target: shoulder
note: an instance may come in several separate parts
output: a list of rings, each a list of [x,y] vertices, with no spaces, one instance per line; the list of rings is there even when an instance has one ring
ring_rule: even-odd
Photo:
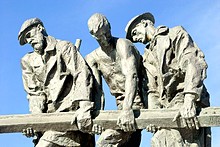
[[[72,56],[72,52],[74,54],[78,54],[76,47],[71,42],[63,40],[57,40],[56,49],[57,51],[64,55],[68,55],[69,56],[71,52],[71,54]]]
[[[136,49],[134,45],[130,40],[122,38],[118,38],[120,39],[117,39],[116,46],[117,51],[120,52],[124,53],[130,51],[134,50],[135,49]]]
[[[116,48],[117,52],[121,55],[119,56],[126,57],[134,55],[136,56],[140,54],[136,47],[135,46],[130,40],[122,38],[119,38],[117,41],[116,46]]]
[[[127,48],[131,46],[134,46],[132,42],[130,40],[123,38],[118,38],[116,44],[116,48]]]
[[[63,40],[58,40],[57,38],[57,42],[56,46],[57,48],[61,48],[74,47],[74,46],[71,42]]]
[[[21,62],[26,62],[33,58],[35,56],[34,53],[35,52],[30,52],[28,53],[21,58]]]
[[[85,60],[90,64],[95,64],[97,61],[99,57],[99,55],[101,52],[101,48],[100,47],[96,49],[90,53],[85,56]]]
[[[184,27],[182,26],[176,26],[172,28],[170,28],[170,32],[171,31],[177,34],[188,34]]]
[[[22,68],[22,70],[24,70],[31,67],[35,64],[36,64],[36,60],[35,60],[37,57],[36,53],[33,51],[34,52],[30,52],[23,56],[20,61]]]

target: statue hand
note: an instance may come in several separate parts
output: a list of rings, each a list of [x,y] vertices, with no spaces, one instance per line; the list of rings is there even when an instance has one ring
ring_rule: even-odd
[[[151,124],[147,126],[146,129],[147,132],[155,133],[162,128],[160,126],[156,126],[153,124]]]
[[[34,129],[32,128],[28,127],[30,128],[23,129],[22,134],[27,137],[29,138],[32,137],[36,136],[37,134],[36,130],[32,130]]]
[[[184,103],[182,107],[181,107],[179,111],[174,118],[173,121],[175,121],[180,117],[181,117],[184,127],[188,127],[190,129],[197,129],[197,130],[199,129],[199,125],[198,118],[196,116],[196,108],[194,100],[195,100],[195,95],[190,94],[186,94],[184,99]]]
[[[87,102],[85,103],[77,110],[76,111],[72,121],[71,124],[75,124],[76,123],[79,130],[83,132],[90,133],[91,133],[92,128],[92,124],[91,111],[90,111],[93,106],[93,103],[88,102],[87,104]]]
[[[92,128],[92,133],[95,134],[99,135],[105,130],[104,127],[100,126],[102,125],[94,124]]]
[[[135,125],[134,120],[135,122],[134,114],[132,109],[128,110],[122,110],[122,111],[118,118],[117,125],[123,130],[126,132],[132,131],[136,131]]]

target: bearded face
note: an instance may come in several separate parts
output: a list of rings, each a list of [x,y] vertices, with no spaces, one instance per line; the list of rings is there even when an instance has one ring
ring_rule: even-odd
[[[35,52],[39,54],[43,54],[44,50],[44,36],[40,29],[37,27],[33,27],[33,28],[26,32],[25,38],[27,42],[28,43],[33,47]]]

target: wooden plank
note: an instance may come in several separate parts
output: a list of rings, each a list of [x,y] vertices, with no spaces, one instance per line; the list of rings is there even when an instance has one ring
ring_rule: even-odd
[[[59,131],[78,130],[76,125],[69,125],[72,119],[75,112],[64,112],[62,113],[53,113],[35,114],[13,115],[6,115],[0,116],[0,133],[7,133],[22,132],[23,129],[30,127],[38,131],[55,130]],[[143,109],[139,111],[135,111],[136,128],[140,129],[144,129],[150,124],[154,124],[163,128],[183,128],[183,124],[179,121],[175,122],[171,122],[178,110],[161,109],[155,110],[149,110]],[[116,129],[120,129],[116,124],[120,111],[114,110],[116,111],[98,111],[93,114],[94,118],[93,122],[96,124],[101,125],[106,129],[109,128]],[[220,126],[220,107],[212,107],[203,109],[198,117],[199,122],[201,127],[211,127]]]

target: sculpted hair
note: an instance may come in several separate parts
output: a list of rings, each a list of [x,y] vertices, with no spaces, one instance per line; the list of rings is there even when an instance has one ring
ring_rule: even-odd
[[[105,27],[109,27],[107,28],[111,29],[110,24],[106,17],[103,15],[99,13],[96,13],[94,14],[89,18],[88,23],[88,27],[91,34],[93,34],[97,32],[99,28]]]

